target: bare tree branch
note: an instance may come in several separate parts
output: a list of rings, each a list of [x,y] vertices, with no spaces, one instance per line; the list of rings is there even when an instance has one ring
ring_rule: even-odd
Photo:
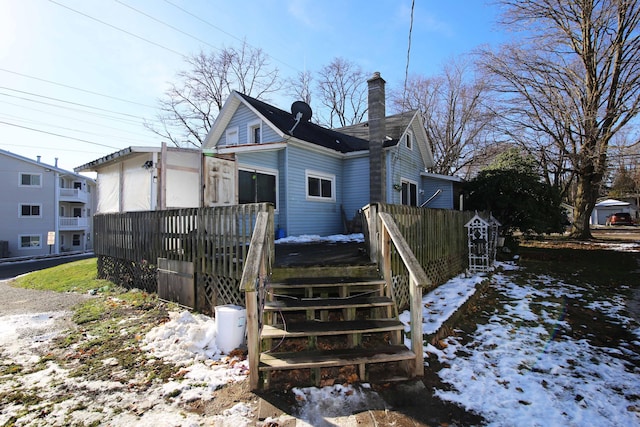
[[[164,97],[158,101],[160,111],[158,118],[161,124],[160,128],[148,123],[144,125],[158,135],[179,147],[188,146],[200,147],[228,96],[234,90],[256,98],[266,100],[269,95],[281,89],[278,69],[271,67],[264,52],[243,43],[240,48],[226,48],[216,52],[201,52],[185,59],[188,69],[178,73],[176,82],[171,84]]]
[[[336,127],[341,127],[362,122],[367,111],[367,91],[366,74],[355,64],[343,58],[335,58],[331,63],[321,69],[318,73],[317,85],[319,102],[329,110],[328,117],[322,118],[321,122],[331,128]]]
[[[487,86],[483,79],[472,79],[470,65],[464,61],[452,61],[444,67],[441,75],[430,78],[419,76],[410,77],[406,90],[397,91],[392,94],[392,103],[395,110],[417,109],[421,111],[429,144],[433,150],[435,163],[432,172],[443,174],[461,174],[467,179],[483,164],[487,164],[487,156],[493,151],[488,148],[489,129],[493,114],[486,106],[486,98]]]
[[[483,51],[482,68],[500,78],[493,88],[505,103],[499,112],[510,135],[523,145],[541,154],[540,162],[548,174],[563,175],[571,184],[575,179],[575,219],[573,235],[582,238],[590,238],[589,220],[607,170],[607,151],[612,137],[627,125],[640,112],[640,27],[640,7],[637,0],[498,0],[507,9],[502,22],[512,28],[526,28],[528,37],[520,40],[516,44],[504,46],[499,52]]]

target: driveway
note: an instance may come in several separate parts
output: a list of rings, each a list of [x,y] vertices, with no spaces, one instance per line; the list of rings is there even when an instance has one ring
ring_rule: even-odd
[[[9,285],[10,280],[0,280],[0,295],[2,295],[2,304],[0,304],[0,316],[14,315],[30,313],[36,313],[62,311],[68,310],[76,304],[88,298],[89,296],[75,293],[64,293],[17,288]]]

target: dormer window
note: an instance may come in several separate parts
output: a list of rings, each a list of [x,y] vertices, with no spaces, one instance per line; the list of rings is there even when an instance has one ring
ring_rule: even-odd
[[[404,143],[407,149],[412,150],[413,148],[413,134],[411,131],[407,131],[407,132],[404,137]]]
[[[250,122],[247,126],[248,142],[251,144],[260,144],[262,141],[262,133],[261,120],[255,120],[257,121]]]

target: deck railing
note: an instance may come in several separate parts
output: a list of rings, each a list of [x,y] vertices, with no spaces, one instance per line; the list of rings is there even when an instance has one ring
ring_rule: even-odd
[[[196,279],[196,291],[199,310],[209,312],[213,306],[223,304],[244,304],[244,296],[238,289],[258,213],[273,210],[268,203],[217,207],[195,208],[94,215],[94,252],[98,258],[99,276],[125,286],[136,286],[151,291],[156,291],[156,266],[158,258],[180,261],[193,262]]]
[[[432,289],[433,284],[427,276],[404,238],[392,216],[388,213],[380,212],[379,216],[381,224],[380,231],[380,247],[382,258],[382,269],[384,278],[389,288],[393,289],[392,256],[392,245],[408,274],[408,285],[410,305],[410,323],[412,350],[415,355],[415,360],[412,369],[412,376],[424,376],[423,340],[422,327],[422,289]]]
[[[266,293],[266,287],[271,271],[275,254],[274,243],[274,220],[273,211],[269,212],[259,212],[248,252],[247,259],[240,283],[240,291],[244,293],[247,316],[247,343],[250,379],[250,386],[253,391],[258,388],[259,381],[260,336],[262,328],[263,311]]]
[[[363,211],[367,226],[365,230],[372,261],[381,263],[380,232],[381,228],[379,212],[388,213],[394,220],[400,232],[420,265],[434,286],[442,284],[451,278],[465,271],[467,264],[467,253],[468,247],[466,230],[464,226],[473,216],[474,212],[412,207],[379,203],[366,206]],[[408,284],[409,276],[397,251],[391,250],[391,267],[394,283],[394,291],[399,309],[408,308],[411,304]]]

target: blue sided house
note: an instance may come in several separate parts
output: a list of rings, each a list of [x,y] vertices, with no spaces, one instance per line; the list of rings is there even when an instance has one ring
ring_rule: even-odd
[[[301,101],[294,102],[289,112],[235,91],[230,95],[207,136],[202,148],[204,153],[235,161],[237,168],[236,198],[238,203],[271,202],[275,207],[275,226],[290,236],[310,234],[323,236],[345,233],[345,218],[352,219],[366,204],[378,202],[419,206],[428,201],[428,206],[452,209],[455,197],[452,177],[426,173],[433,164],[433,154],[428,144],[420,112],[411,111],[389,116],[385,114],[384,80],[376,73],[368,82],[369,114],[367,122],[338,129],[328,129],[313,123],[311,107]]]

